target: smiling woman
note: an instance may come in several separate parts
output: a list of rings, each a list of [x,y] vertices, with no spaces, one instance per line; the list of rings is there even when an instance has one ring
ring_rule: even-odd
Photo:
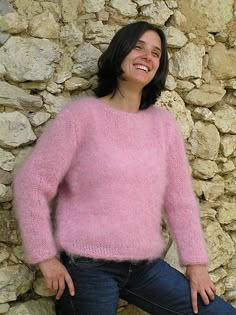
[[[144,87],[152,81],[159,67],[161,55],[161,40],[159,36],[156,32],[150,30],[145,32],[139,39],[136,45],[124,59],[121,64],[121,68],[123,72],[121,78],[119,82],[119,86],[120,90],[125,89],[124,85],[128,83],[129,85],[129,89],[131,89],[131,83],[135,84],[134,89],[142,91]]]
[[[145,109],[154,104],[158,96],[160,96],[161,92],[164,88],[166,79],[168,72],[168,58],[166,40],[165,36],[162,30],[155,26],[146,22],[138,22],[127,25],[126,27],[120,29],[113,38],[108,48],[101,56],[98,63],[98,85],[94,93],[99,97],[109,96],[114,96],[117,91],[123,92],[121,85],[126,83],[124,81],[126,74],[132,73],[132,69],[136,63],[136,65],[148,67],[148,75],[139,86],[139,93],[141,93],[141,101],[137,109],[141,110]],[[137,70],[135,75],[135,71],[133,76],[137,75]]]
[[[21,168],[15,179],[15,205],[27,257],[30,263],[37,263],[45,278],[47,287],[57,291],[57,315],[116,315],[119,296],[151,314],[171,315],[175,314],[236,315],[235,309],[215,295],[215,287],[207,272],[208,258],[200,222],[199,209],[193,190],[183,139],[175,121],[166,110],[152,106],[164,88],[168,67],[166,41],[163,32],[155,26],[146,22],[136,22],[122,28],[115,36],[99,61],[98,86],[95,92],[97,97],[83,97],[70,104],[58,115],[49,129],[38,141],[34,151]],[[181,265],[186,266],[186,277],[170,266],[160,258],[163,252],[164,244],[161,232],[161,221],[163,206],[165,211],[165,216],[177,245]],[[51,227],[49,203],[58,194],[57,208],[55,212],[56,229],[54,234]]]

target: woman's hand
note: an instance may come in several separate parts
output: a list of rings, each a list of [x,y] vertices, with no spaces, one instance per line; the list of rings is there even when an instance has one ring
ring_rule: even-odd
[[[192,305],[194,313],[198,313],[197,297],[199,293],[203,301],[206,305],[210,303],[210,300],[213,300],[215,297],[216,288],[214,284],[211,280],[207,270],[206,266],[202,265],[188,265],[186,269],[186,277],[189,279],[190,283],[191,295]]]
[[[70,275],[64,265],[55,257],[48,259],[39,263],[38,265],[46,281],[46,287],[53,290],[57,291],[56,299],[60,299],[64,291],[65,287],[65,283],[66,283],[69,289],[70,294],[73,296],[75,293],[73,282]]]

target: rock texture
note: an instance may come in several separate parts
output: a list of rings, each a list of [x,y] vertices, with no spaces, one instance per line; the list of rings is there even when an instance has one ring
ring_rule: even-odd
[[[174,53],[172,58],[170,61],[170,71],[172,75],[176,76],[181,79],[196,78],[198,78],[202,76],[202,58],[205,54],[205,50],[203,46],[196,45],[192,43],[188,43],[187,45],[182,48],[178,51]]]
[[[170,65],[166,88],[155,104],[168,110],[176,118],[184,138],[192,172],[194,189],[200,205],[202,222],[211,261],[209,268],[212,279],[216,282],[217,292],[236,307],[236,174],[236,37],[234,20],[236,9],[235,0],[177,0],[110,0],[60,0],[0,0],[0,314],[13,315],[55,315],[54,298],[55,293],[45,288],[42,274],[35,268],[24,263],[24,254],[14,214],[14,205],[11,186],[15,172],[31,151],[34,143],[53,118],[63,109],[66,103],[81,95],[90,95],[96,84],[97,61],[115,33],[122,26],[136,20],[146,20],[160,26],[166,35]],[[163,255],[166,260],[182,272],[184,271],[179,265],[177,252],[167,228],[163,224],[163,234],[167,245]],[[119,314],[143,315],[147,313],[121,300],[118,309]]]
[[[17,82],[32,81],[44,81],[50,78],[52,74],[53,70],[52,63],[58,60],[59,56],[58,46],[52,42],[46,39],[27,38],[15,37],[11,37],[0,50],[0,59],[5,67],[6,69],[6,76],[10,79]]]
[[[12,112],[10,113],[0,113],[0,144],[2,147],[11,148],[17,147],[23,144],[26,144],[35,140],[36,138],[31,128],[31,126],[28,120],[22,113],[18,112]]]
[[[213,159],[213,160],[217,158],[220,144],[220,135],[216,127],[212,124],[208,123],[204,123],[200,121],[197,121],[194,127],[189,141],[191,145],[191,150],[194,155],[203,159]]]
[[[24,90],[17,87],[6,82],[0,82],[0,105],[23,110],[23,109],[34,110],[38,110],[43,104],[42,100],[40,96],[35,96],[25,92]]]
[[[101,52],[96,48],[92,45],[88,43],[85,43],[80,46],[76,51],[73,57],[75,61],[75,63],[73,69],[73,73],[74,73],[83,78],[88,78],[95,74],[97,70],[97,61],[101,54]]]
[[[236,76],[236,52],[233,48],[228,50],[223,43],[218,43],[210,50],[209,57],[209,68],[214,76],[218,79],[228,79],[232,78]]]
[[[16,300],[18,295],[26,293],[31,287],[33,279],[33,274],[30,270],[30,269],[25,266],[21,265],[14,265],[16,266],[11,266],[5,267],[0,269],[0,276],[1,280],[0,289],[0,303],[4,303],[8,301],[11,301]]]

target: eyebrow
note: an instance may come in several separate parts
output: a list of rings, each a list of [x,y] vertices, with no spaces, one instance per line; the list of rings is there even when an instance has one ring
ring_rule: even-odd
[[[145,44],[147,43],[144,41],[139,39],[137,42],[138,43],[139,42]],[[157,46],[155,46],[153,47],[161,52],[161,48]]]

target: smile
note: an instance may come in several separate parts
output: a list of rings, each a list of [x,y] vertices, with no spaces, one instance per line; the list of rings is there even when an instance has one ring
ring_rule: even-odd
[[[144,70],[142,71],[148,72],[149,70],[147,66],[141,65],[136,65],[134,66],[138,69]]]

